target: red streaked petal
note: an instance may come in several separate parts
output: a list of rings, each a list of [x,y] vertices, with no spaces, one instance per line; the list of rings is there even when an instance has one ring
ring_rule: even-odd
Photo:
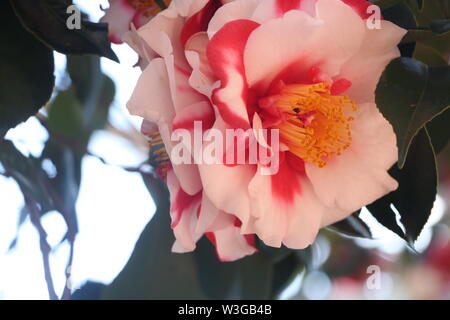
[[[300,9],[300,7],[302,0],[276,0],[276,8],[278,16],[282,16],[285,13],[291,10]]]
[[[195,230],[198,219],[198,212],[201,207],[202,197],[202,193],[201,191],[192,196],[188,194],[182,189],[176,176],[175,175],[173,170],[169,170],[167,174],[167,183],[170,193],[170,199],[171,203],[170,214],[172,222],[171,224],[176,240],[173,250],[179,252],[194,251],[196,242],[201,235],[198,235]]]
[[[205,235],[215,247],[218,259],[223,262],[228,262],[237,260],[257,252],[255,245],[255,237],[253,234],[249,235],[242,235],[239,227],[235,225],[235,216],[222,212],[219,215],[218,219],[223,227],[205,233]]]
[[[282,154],[284,157],[284,153],[280,153],[280,160],[279,171],[275,174],[271,176],[271,186],[272,196],[282,202],[284,202],[289,205],[293,204],[295,197],[301,196],[301,188],[299,180],[296,176],[298,176],[298,171],[291,168],[286,160],[286,158],[282,160]]]
[[[340,0],[342,1],[351,7],[359,14],[361,18],[366,19],[370,17],[372,13],[368,13],[367,10],[369,6],[373,5],[374,4],[370,2],[365,0]]]
[[[244,69],[243,54],[249,35],[260,25],[250,20],[237,20],[228,23],[219,30],[210,41],[207,48],[207,56],[211,67],[214,72],[221,81],[221,87],[214,90],[212,99],[224,120],[234,128],[242,128],[246,129],[250,127],[246,104],[247,100],[248,88]]]
[[[211,105],[208,101],[203,101],[194,104],[183,109],[175,116],[173,124],[173,130],[181,129],[185,129],[190,130],[194,129],[194,122],[199,120],[202,124],[202,129],[205,130],[210,129],[213,125],[215,120],[215,116],[214,111]]]
[[[187,210],[194,209],[194,206],[198,208],[200,204],[201,196],[202,192],[201,191],[196,194],[192,196],[186,193],[183,189],[179,188],[179,189],[172,201],[171,206],[171,212],[173,215],[171,227],[176,228],[181,220],[182,216]],[[195,209],[195,213],[199,209]]]
[[[187,42],[190,38],[190,37],[199,32],[206,31],[209,23],[214,14],[221,5],[221,0],[210,0],[204,7],[204,8],[195,14],[187,20],[181,32],[180,36],[180,40],[183,48]]]
[[[346,91],[347,89],[351,87],[352,83],[352,82],[347,79],[343,78],[342,78],[333,82],[333,83],[330,89],[332,95],[339,95]]]

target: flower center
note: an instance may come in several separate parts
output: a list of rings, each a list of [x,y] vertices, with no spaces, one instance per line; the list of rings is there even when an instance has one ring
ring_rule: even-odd
[[[350,146],[352,140],[350,123],[354,118],[346,115],[345,111],[357,111],[357,107],[354,101],[346,96],[331,95],[329,84],[323,82],[310,85],[287,85],[281,90],[281,94],[277,97],[276,106],[282,114],[282,121],[273,127],[279,129],[281,141],[289,147],[289,151],[301,158],[306,162],[310,162],[320,167],[324,167],[331,156],[339,155]]]
[[[144,16],[153,16],[157,14],[161,9],[157,3],[153,0],[127,0],[132,7],[137,11],[141,11],[145,10]],[[171,0],[163,0],[163,3],[167,6],[170,1]]]

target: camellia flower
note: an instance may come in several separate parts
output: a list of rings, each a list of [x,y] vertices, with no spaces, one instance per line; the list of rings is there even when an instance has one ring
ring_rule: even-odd
[[[156,4],[154,0],[109,0],[110,6],[109,8],[105,10],[105,15],[101,20],[101,22],[109,23],[109,38],[111,42],[118,44],[123,43],[123,37],[130,29],[132,23],[137,29],[145,24],[160,11],[160,7]],[[168,4],[169,0],[162,0],[163,3]]]
[[[396,139],[392,127],[381,115],[375,103],[375,88],[382,72],[389,62],[400,55],[397,45],[407,31],[383,19],[379,29],[369,28],[367,21],[370,3],[363,0],[173,0],[171,5],[138,30],[132,38],[132,45],[147,63],[128,105],[130,112],[156,124],[169,156],[175,145],[171,138],[172,131],[181,128],[192,131],[195,121],[202,121],[204,131],[213,128],[223,132],[227,129],[277,129],[280,137],[279,155],[279,171],[272,175],[262,175],[265,164],[177,164],[173,161],[167,177],[172,203],[171,215],[177,241],[174,251],[189,251],[194,249],[196,240],[205,233],[210,236],[231,226],[240,233],[223,233],[221,241],[215,240],[219,255],[224,260],[233,260],[254,252],[254,239],[244,241],[254,234],[267,245],[278,247],[283,244],[294,249],[303,249],[313,242],[319,229],[345,218],[357,210],[397,188],[398,184],[386,171],[397,161]],[[270,149],[271,141],[257,138],[258,143]]]

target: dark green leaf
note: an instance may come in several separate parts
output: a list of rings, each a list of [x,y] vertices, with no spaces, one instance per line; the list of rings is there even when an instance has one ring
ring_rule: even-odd
[[[290,249],[283,245],[279,248],[277,248],[265,245],[264,242],[257,238],[256,242],[256,246],[258,250],[271,257],[272,261],[276,263],[284,259],[290,254],[293,252],[293,249]]]
[[[72,237],[77,233],[78,229],[76,214],[76,202],[78,197],[81,180],[81,164],[84,153],[76,150],[64,144],[60,143],[54,135],[51,135],[46,144],[40,159],[41,161],[50,160],[56,169],[56,176],[49,178],[50,189],[58,191],[53,197],[58,197],[58,202],[56,206],[58,210],[62,215],[66,222],[68,227],[68,235]]]
[[[438,51],[433,48],[432,48],[421,43],[417,43],[415,47],[413,58],[424,63],[430,67],[444,67],[449,66],[447,62]]]
[[[241,291],[242,289],[241,299],[247,300],[251,300],[255,299],[259,300],[263,299],[265,300],[270,298],[271,292],[273,273],[273,265],[270,257],[262,253],[257,253],[235,262],[241,265]]]
[[[194,253],[196,261],[200,284],[206,296],[210,299],[239,299],[241,295],[240,288],[239,265],[238,263],[220,262],[213,246],[205,236],[197,243],[197,248]]]
[[[67,54],[94,54],[103,56],[118,62],[118,58],[111,48],[111,45],[108,39],[108,28],[107,24],[99,23],[93,23],[82,19],[81,28],[72,30],[67,27],[67,22],[70,16],[67,12],[67,8],[72,4],[72,0],[42,0],[38,1],[32,0],[10,0],[17,15],[20,19],[23,25],[45,43],[57,51]]]
[[[436,154],[440,153],[445,147],[448,143],[450,139],[450,127],[449,129],[450,121],[450,109],[447,110],[435,118],[430,122],[426,126],[429,134]]]
[[[408,30],[412,29],[416,29],[417,25],[416,21],[410,9],[405,3],[400,3],[387,9],[382,11],[383,18],[403,28]],[[414,51],[415,44],[403,41],[399,44],[399,48],[402,56],[407,57],[411,57]]]
[[[432,31],[425,30],[419,31],[411,31],[417,36],[417,40],[441,53],[444,58],[448,59],[448,55],[450,51],[450,31],[448,31],[448,23],[445,23],[446,20],[450,19],[449,4],[448,0],[444,0],[422,1],[422,5],[420,8],[416,0],[408,0],[409,7],[413,13],[419,28],[431,29]],[[412,35],[408,35],[404,38],[411,38]]]
[[[271,299],[275,299],[279,297],[281,293],[285,290],[288,285],[292,282],[302,269],[303,265],[299,260],[295,253],[291,253],[285,258],[274,265],[274,269],[272,282]]]
[[[373,238],[370,230],[366,223],[359,217],[359,211],[352,215],[347,218],[332,225],[328,228],[338,233],[348,236],[354,237],[369,238]]]
[[[0,35],[2,42],[0,50],[0,137],[4,136],[7,130],[26,120],[37,112],[49,99],[52,93],[54,84],[54,68],[53,55],[52,51],[35,38],[27,31],[22,26],[14,14],[8,1],[0,1]]]
[[[424,64],[418,61],[407,58],[399,58],[392,61],[387,67],[383,73],[376,89],[376,102],[380,110],[386,118],[392,125],[396,134],[399,153],[399,166],[402,167],[405,161],[410,143],[419,130],[429,121],[447,109],[450,105],[450,67],[428,67]]]
[[[94,108],[98,98],[102,82],[102,75],[100,62],[100,58],[97,56],[85,56],[67,55],[67,70],[72,81],[72,85],[75,90],[77,97],[82,104],[88,106],[88,109]]]
[[[396,5],[402,2],[404,0],[373,0],[375,1],[371,1],[376,5],[379,6],[381,10],[384,10],[388,8]]]
[[[274,262],[272,257],[264,252],[260,252],[237,261],[231,262],[220,262],[213,246],[205,237],[199,241],[197,249],[194,253],[196,258],[199,277],[200,282],[206,296],[211,299],[269,299],[271,294],[272,279]]]
[[[67,90],[59,93],[57,97],[52,102],[49,108],[48,117],[48,126],[50,130],[55,132],[58,134],[68,138],[85,140],[85,135],[83,128],[82,108],[77,99],[73,90]]]
[[[26,157],[16,149],[11,141],[0,139],[0,161],[6,171],[6,175],[10,176],[16,181],[23,193],[32,197],[43,208],[54,208],[55,206],[46,186],[46,181],[48,184],[48,178],[44,171],[41,169],[40,164],[34,157]]]
[[[420,234],[429,217],[436,195],[437,189],[437,178],[435,158],[433,150],[426,129],[422,129],[415,137],[412,144],[403,169],[394,166],[389,173],[399,182],[399,188],[386,196],[376,201],[367,207],[371,214],[382,224],[403,238],[404,238],[411,246]],[[400,221],[404,227],[405,232],[399,227],[396,221],[395,213],[391,207],[392,204],[400,214]]]
[[[448,32],[449,30],[450,32],[450,20],[435,20],[431,22],[430,25],[432,31],[439,34]]]
[[[101,296],[102,296],[102,292],[106,286],[104,284],[90,281],[86,282],[81,288],[76,290],[73,294],[71,298],[71,300],[100,300]]]
[[[417,0],[406,0],[417,21],[419,26],[429,26],[433,20],[438,19],[446,19],[448,14],[448,0],[423,0],[420,7]],[[447,4],[445,5],[445,1]]]
[[[98,56],[68,56],[67,63],[67,69],[72,80],[72,87],[75,91],[76,95],[82,106],[82,122],[84,129],[88,136],[95,130],[104,128],[107,122],[108,112],[115,95],[115,86],[113,81],[107,76],[101,73],[100,60]]]
[[[414,18],[413,14],[408,6],[403,3],[397,3],[396,5],[390,6],[385,10],[382,11],[383,18],[386,20],[391,22],[405,29],[415,29],[417,26],[416,20]]]

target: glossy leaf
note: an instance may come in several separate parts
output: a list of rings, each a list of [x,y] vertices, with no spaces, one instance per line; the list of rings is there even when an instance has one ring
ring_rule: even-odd
[[[447,110],[435,118],[430,122],[426,126],[431,139],[434,150],[436,154],[440,153],[450,141],[450,127],[449,129],[450,121],[450,109]]]
[[[51,104],[48,113],[48,123],[49,129],[66,138],[78,139],[85,140],[83,129],[82,108],[75,95],[73,90],[61,91]]]
[[[101,23],[94,23],[84,20],[81,21],[81,28],[68,29],[67,22],[71,15],[67,13],[67,8],[72,5],[72,0],[42,0],[38,1],[32,0],[10,0],[11,3],[17,15],[20,19],[23,25],[45,43],[57,51],[67,54],[94,54],[103,56],[118,62],[118,58],[111,48],[111,45],[108,39],[108,28],[107,24]]]
[[[0,137],[4,136],[7,130],[26,120],[37,112],[49,99],[52,93],[54,84],[54,64],[52,51],[24,29],[15,15],[8,1],[0,1],[0,35],[2,42],[0,50]]]
[[[303,264],[299,260],[296,254],[292,253],[285,258],[274,265],[273,277],[272,278],[271,299],[277,299],[280,295],[289,285],[301,271],[303,268]]]
[[[265,252],[261,252],[255,254],[233,262],[220,262],[213,246],[205,237],[199,241],[198,246],[194,254],[196,258],[200,283],[207,297],[211,299],[269,299],[272,291],[272,280],[275,264],[272,257]]]
[[[422,62],[430,67],[444,67],[448,66],[448,63],[437,50],[431,47],[425,45],[419,42],[420,43],[416,43],[415,49],[413,57],[414,59]]]
[[[101,72],[100,58],[96,56],[75,56],[71,55],[67,57],[67,69],[72,81],[72,87],[75,91],[76,96],[81,104],[81,109],[82,125],[85,132],[88,136],[95,130],[104,128],[106,124],[110,106],[113,101],[115,94],[115,85],[111,78]]]
[[[411,246],[420,234],[429,217],[436,197],[437,189],[437,176],[435,158],[433,150],[426,129],[422,129],[414,139],[403,169],[393,166],[389,173],[399,182],[399,188],[386,196],[376,201],[367,207],[371,214],[383,225],[405,239]],[[395,212],[391,206],[394,206],[400,216],[400,221],[404,228],[404,232],[396,222]]]
[[[396,5],[402,2],[404,0],[374,0],[373,3],[378,6],[383,10]]]
[[[331,230],[344,235],[354,237],[368,238],[372,238],[372,235],[370,229],[367,225],[359,216],[359,211],[345,219],[334,224],[329,227]]]
[[[392,125],[396,134],[399,153],[399,168],[404,165],[408,150],[412,140],[417,133],[425,124],[444,111],[450,106],[450,67],[430,67],[416,60],[405,58],[399,58],[392,61],[387,67],[383,73],[376,89],[376,102],[380,110],[385,117]]]

